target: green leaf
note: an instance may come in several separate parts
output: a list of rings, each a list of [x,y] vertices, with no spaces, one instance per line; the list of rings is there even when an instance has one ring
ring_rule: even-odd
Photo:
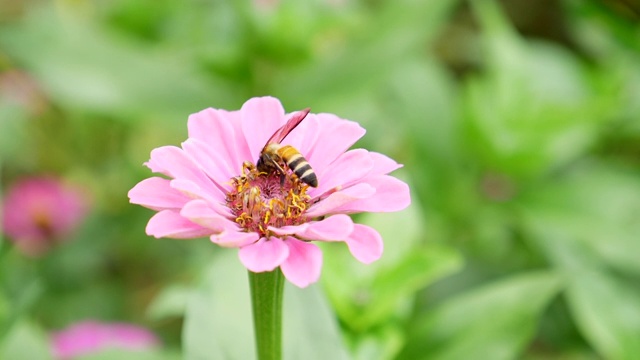
[[[255,351],[247,270],[239,262],[232,250],[222,252],[214,258],[212,264],[205,272],[201,282],[191,295],[188,301],[183,336],[185,358],[202,360],[211,359],[255,359]],[[284,359],[343,359],[348,358],[341,341],[337,325],[327,304],[316,285],[305,289],[301,289],[285,284],[283,330],[283,345]]]
[[[203,272],[203,276],[200,282],[188,299],[183,330],[183,346],[185,359],[203,360],[212,359],[255,359],[255,349],[252,322],[250,297],[247,272],[241,265],[236,257],[232,256],[234,252],[230,250],[222,252],[215,256],[210,266]]]
[[[636,172],[602,163],[590,162],[581,165],[563,177],[542,189],[525,195],[520,200],[520,210],[524,217],[525,223],[537,236],[541,241],[549,237],[561,236],[566,241],[579,241],[601,265],[606,264],[622,271],[640,274],[640,264],[637,260],[637,256],[640,252],[640,244],[637,240],[637,235],[640,231],[640,223],[637,219],[640,214],[640,183]],[[546,248],[552,252],[556,251],[554,247],[563,245],[557,242],[544,242]]]
[[[219,82],[217,87],[209,84],[198,70],[194,61],[183,54],[177,54],[170,50],[166,51],[110,34],[99,22],[81,18],[71,11],[63,15],[45,6],[33,8],[23,21],[7,28],[0,34],[0,42],[9,55],[19,60],[41,82],[47,93],[55,102],[72,109],[80,109],[112,114],[140,116],[144,115],[166,120],[181,119],[188,114],[208,106],[214,98],[217,106],[230,105],[231,86]]]
[[[184,313],[190,292],[189,288],[183,285],[172,285],[167,287],[160,292],[149,306],[147,314],[152,320],[160,320],[167,317],[178,316],[182,316]]]
[[[99,353],[82,356],[73,359],[76,360],[178,360],[183,358],[177,352],[164,352],[157,350],[136,350],[114,349],[108,349],[110,350],[100,351]]]
[[[418,136],[417,143],[429,158],[444,157],[441,161],[451,161],[454,150],[458,144],[456,137],[457,99],[456,101],[457,90],[452,79],[443,66],[433,61],[422,59],[409,59],[400,67],[396,68],[389,82],[389,96],[385,105],[389,110],[387,116],[393,114],[397,119],[388,123],[390,130],[397,127],[399,122],[405,122],[416,132],[409,135]],[[429,159],[435,162],[439,159]],[[424,141],[427,137],[430,141]]]
[[[9,159],[16,157],[20,153],[21,147],[26,142],[27,128],[30,124],[25,109],[4,99],[0,99],[0,118],[4,119],[0,123],[0,158]],[[2,245],[3,240],[0,235],[0,248]],[[0,163],[0,167],[4,164]]]
[[[623,280],[607,271],[597,253],[578,238],[563,228],[540,224],[541,227],[536,228],[539,241],[553,262],[563,273],[567,281],[567,298],[570,309],[581,332],[589,342],[605,359],[635,359],[640,351],[640,340],[637,336],[640,332],[640,293],[635,282]]]
[[[640,351],[640,307],[640,293],[635,283],[626,282],[605,273],[591,270],[587,270],[573,276],[567,291],[567,299],[579,327],[585,336],[604,358],[611,359],[636,359]]]
[[[358,19],[360,32],[348,32],[331,35],[337,39],[327,44],[327,48],[318,53],[317,58],[300,67],[276,74],[273,83],[273,93],[293,101],[296,106],[305,106],[311,103],[320,108],[328,104],[348,101],[363,93],[370,93],[371,89],[381,85],[392,73],[394,69],[402,67],[404,58],[415,54],[438,33],[458,0],[432,1],[419,1],[410,0],[401,2],[381,3],[378,11],[370,12],[367,17]]]
[[[283,330],[284,348],[284,358],[291,360],[299,359],[312,360],[337,359],[335,360],[349,359],[350,357],[343,343],[335,316],[329,304],[318,285],[313,285],[304,289],[300,289],[287,282],[285,288]]]
[[[458,254],[449,249],[435,246],[417,248],[410,252],[392,267],[384,268],[377,272],[371,282],[354,284],[350,292],[350,301],[345,305],[350,305],[348,314],[341,314],[348,322],[349,327],[360,331],[387,322],[391,318],[396,316],[399,309],[405,309],[411,302],[416,292],[436,280],[452,273],[459,269],[461,265],[461,260]]]
[[[4,337],[0,343],[0,359],[18,359],[41,360],[50,360],[51,356],[48,339],[45,333],[40,329],[34,325],[26,321],[22,321],[15,324],[9,333]]]
[[[6,312],[6,316],[1,317],[0,328],[0,339],[19,322],[24,315],[30,312],[43,293],[43,283],[42,279],[38,278],[31,263],[25,260],[22,255],[15,248],[11,248],[10,250],[3,254],[0,264],[0,286],[2,289],[4,297],[2,306]]]
[[[411,331],[411,337],[399,358],[404,359],[510,359],[517,358],[534,334],[540,314],[559,289],[560,279],[556,274],[548,272],[532,272],[514,276],[464,293],[425,314],[415,321],[416,328]]]
[[[395,359],[397,354],[404,344],[405,338],[404,328],[399,324],[390,323],[375,332],[367,332],[364,336],[358,337],[358,341],[355,345],[354,354],[354,359],[361,360],[378,360]]]
[[[11,306],[8,300],[5,296],[3,292],[0,291],[0,323],[3,329],[9,322],[10,314],[11,310]],[[0,333],[0,338],[2,338],[2,333]]]
[[[468,81],[465,88],[464,105],[466,143],[472,156],[479,157],[483,167],[520,177],[536,177],[581,155],[597,139],[598,127],[611,109],[611,103],[598,92],[590,81],[590,74],[586,65],[570,52],[556,45],[544,43],[533,43],[519,37],[500,10],[495,1],[472,1],[473,8],[483,28],[484,58],[487,72]]]
[[[357,332],[361,332],[376,325],[388,323],[389,319],[402,313],[406,314],[407,304],[413,300],[413,294],[438,279],[458,270],[461,265],[460,255],[448,248],[432,244],[420,246],[420,240],[424,238],[420,211],[418,205],[412,205],[408,209],[395,213],[373,214],[365,214],[359,218],[361,222],[375,228],[381,235],[385,243],[385,248],[382,258],[374,263],[367,265],[357,262],[342,244],[328,244],[323,248],[326,254],[324,260],[326,264],[322,280],[331,301],[339,316],[347,327]]]

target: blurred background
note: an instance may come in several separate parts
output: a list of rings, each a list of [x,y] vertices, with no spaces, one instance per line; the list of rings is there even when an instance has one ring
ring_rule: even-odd
[[[306,0],[134,0],[0,0],[0,157],[4,234],[0,244],[0,359],[51,359],[51,334],[85,320],[134,324],[155,334],[157,342],[143,353],[150,359],[238,359],[252,356],[251,338],[224,338],[239,325],[236,293],[246,291],[246,274],[237,277],[221,265],[238,266],[235,251],[214,247],[207,239],[184,241],[148,238],[143,230],[153,212],[128,203],[127,191],[151,173],[143,164],[153,148],[186,140],[188,115],[208,107],[236,110],[251,96],[278,96],[288,112],[306,107],[360,122],[368,133],[356,146],[387,154],[405,165],[396,175],[411,184],[413,205],[401,213],[355,216],[381,232],[386,244],[384,258],[368,267],[355,261],[341,243],[325,247],[322,280],[310,292],[287,287],[288,296],[302,296],[285,305],[302,340],[285,336],[287,359],[305,358],[408,359],[640,359],[640,3],[635,0],[477,0]],[[126,354],[103,353],[99,359],[124,359]]]

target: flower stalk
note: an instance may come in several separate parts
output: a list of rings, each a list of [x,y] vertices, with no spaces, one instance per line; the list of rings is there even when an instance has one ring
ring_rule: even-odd
[[[257,273],[249,271],[249,278],[251,293],[257,356],[257,360],[282,360],[282,307],[284,284],[284,278],[282,273],[278,267],[274,271]]]

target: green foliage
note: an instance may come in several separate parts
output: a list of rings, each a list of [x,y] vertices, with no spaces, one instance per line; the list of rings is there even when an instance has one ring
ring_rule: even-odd
[[[280,98],[288,111],[309,106],[316,112],[329,112],[360,122],[369,132],[356,146],[385,153],[405,165],[397,174],[411,185],[413,204],[400,213],[355,215],[357,221],[378,229],[386,243],[384,257],[372,265],[359,264],[340,243],[323,245],[324,265],[320,284],[305,290],[285,288],[284,349],[286,359],[515,359],[579,358],[634,359],[640,351],[640,261],[640,160],[640,28],[637,14],[623,2],[574,1],[552,2],[499,2],[490,0],[312,1],[87,0],[46,2],[15,1],[0,16],[0,161],[3,190],[22,176],[54,174],[81,185],[91,199],[90,217],[73,237],[38,260],[23,256],[5,239],[0,240],[0,359],[49,359],[47,333],[86,319],[132,322],[150,327],[163,339],[163,346],[148,353],[108,352],[92,355],[91,359],[252,359],[254,355],[247,277],[233,250],[216,248],[206,240],[182,241],[149,239],[143,230],[152,212],[128,205],[125,193],[150,172],[141,166],[152,148],[185,141],[187,115],[207,107],[237,109],[248,97],[268,94]]]
[[[515,359],[526,345],[536,329],[536,322],[542,311],[560,287],[559,277],[549,273],[527,273],[486,285],[481,289],[475,289],[453,298],[418,318],[413,320],[417,327],[412,330],[406,346],[399,359],[461,359],[473,357],[497,359]]]
[[[52,358],[46,336],[40,328],[35,325],[28,322],[21,322],[15,324],[9,333],[5,335],[0,343],[0,356],[4,359],[21,359],[25,358],[37,360],[48,360]]]

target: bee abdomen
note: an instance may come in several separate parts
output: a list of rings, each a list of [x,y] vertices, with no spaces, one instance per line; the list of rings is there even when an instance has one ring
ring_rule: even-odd
[[[313,187],[317,187],[318,185],[317,177],[315,173],[309,164],[306,162],[302,165],[297,168],[293,169],[294,172],[298,177],[301,181]]]
[[[301,181],[313,187],[317,187],[318,184],[317,177],[310,165],[304,157],[294,148],[290,146],[284,146],[281,150],[281,156],[285,161],[287,165],[298,177]]]

